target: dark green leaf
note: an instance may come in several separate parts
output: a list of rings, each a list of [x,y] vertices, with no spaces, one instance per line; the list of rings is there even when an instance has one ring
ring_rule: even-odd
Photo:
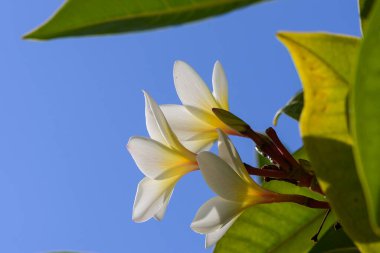
[[[360,253],[360,252],[357,248],[353,247],[348,247],[350,248],[344,248],[336,249],[322,252],[325,253]]]
[[[294,119],[298,121],[300,117],[302,110],[304,102],[303,95],[303,91],[299,91],[295,96],[291,98],[283,108],[279,109],[274,117],[273,122],[274,125],[277,125],[278,119],[280,115],[284,113]]]
[[[31,39],[45,40],[55,38],[72,36],[95,35],[100,35],[144,30],[167,26],[180,24],[213,16],[222,14],[254,3],[260,2],[263,0],[67,0],[63,6],[45,23],[33,31],[23,37]]]
[[[263,167],[261,166],[267,165],[271,163],[269,159],[265,157],[261,154],[257,152],[256,153],[256,158],[258,167]]]
[[[366,31],[368,20],[372,11],[374,5],[377,0],[359,0],[360,13],[361,25],[363,33]]]
[[[379,30],[380,24],[380,1],[373,10],[373,14],[369,22],[366,36],[364,38],[358,62],[358,68],[356,81],[353,87],[350,103],[351,113],[351,126],[354,137],[354,147],[356,163],[359,174],[365,193],[372,225],[376,233],[380,236],[380,158],[379,154],[380,150],[380,63],[380,34]]]
[[[310,252],[311,253],[329,252],[333,250],[338,250],[349,248],[356,248],[353,242],[346,234],[342,228],[338,230],[335,230],[332,226],[326,233],[323,237],[321,237],[317,244],[313,248]]]

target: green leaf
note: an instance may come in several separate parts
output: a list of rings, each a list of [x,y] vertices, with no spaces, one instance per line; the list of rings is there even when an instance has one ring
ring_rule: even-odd
[[[56,38],[72,36],[95,35],[99,35],[119,33],[144,30],[167,26],[180,24],[213,16],[222,14],[254,3],[260,2],[263,0],[83,0],[67,0],[61,8],[45,23],[28,34],[23,38],[31,39],[46,40]]]
[[[308,252],[315,244],[311,239],[316,233],[325,215],[326,210],[312,209],[290,203],[275,203],[271,204],[265,204],[254,206],[243,213],[217,244],[214,253],[239,253],[243,252],[268,253],[296,253]],[[311,192],[307,189],[294,186],[284,182],[274,181],[264,184],[266,188],[279,192],[286,193],[302,194],[314,197],[320,197],[316,194]],[[335,222],[333,215],[328,218],[321,235]]]
[[[363,252],[380,252],[380,238],[375,235],[370,227],[363,190],[358,177],[353,156],[352,139],[349,133],[347,121],[346,102],[349,86],[352,81],[352,73],[355,66],[355,61],[360,41],[356,38],[329,34],[281,33],[278,36],[288,49],[294,61],[304,88],[304,107],[300,122],[301,133],[308,156],[316,173],[318,180],[330,203],[332,208],[346,232],[355,242],[359,249]]]
[[[369,18],[375,3],[378,0],[359,0],[360,14],[361,26],[363,34],[365,31],[366,33],[366,30]]]
[[[356,252],[358,252],[353,242],[346,234],[343,229],[335,230],[333,227],[329,229],[313,248],[310,252],[311,253],[329,252],[333,250],[340,250],[349,248],[352,249],[356,249],[355,253]]]
[[[261,167],[265,165],[271,164],[270,160],[258,152],[256,152],[256,159],[258,167]]]
[[[380,236],[380,182],[379,178],[380,172],[380,159],[379,155],[380,149],[380,126],[379,122],[380,116],[380,49],[380,35],[379,31],[380,21],[380,1],[373,10],[373,14],[369,23],[367,33],[363,41],[359,57],[356,81],[353,86],[350,103],[351,118],[350,123],[352,129],[354,140],[354,151],[356,163],[360,179],[364,188],[369,211],[371,224],[376,233]]]
[[[273,121],[273,125],[277,125],[278,119],[281,115],[281,114],[285,113],[286,114],[292,118],[298,121],[300,117],[302,110],[304,102],[303,95],[303,91],[298,91],[295,96],[290,99],[284,107],[278,110],[274,117]]]
[[[333,249],[335,250],[324,251],[323,253],[360,253],[360,252],[357,248],[353,247],[348,247],[350,248]]]

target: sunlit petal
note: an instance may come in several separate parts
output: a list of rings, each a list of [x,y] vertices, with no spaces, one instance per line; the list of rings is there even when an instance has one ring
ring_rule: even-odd
[[[172,195],[174,189],[173,189],[170,191],[165,192],[165,194],[163,198],[163,204],[159,211],[154,215],[154,218],[159,221],[161,221],[163,219],[167,209],[168,204]]]
[[[190,106],[198,107],[207,111],[209,111],[213,108],[218,107],[218,104],[210,91],[202,79],[193,68],[186,63],[182,61],[176,61],[174,65],[173,73],[175,86],[178,95],[183,104]]]
[[[185,106],[179,105],[175,105],[169,104],[171,105],[161,105],[160,107],[166,118],[170,126],[174,132],[180,140],[185,140],[190,138],[196,134],[202,132],[206,132],[214,129],[213,125],[210,124],[206,121],[199,119],[187,110]]]
[[[219,157],[209,152],[201,152],[197,157],[198,164],[204,178],[210,188],[217,194],[223,198],[228,200],[242,202],[246,201],[252,190],[249,183],[238,174],[224,161]]]
[[[220,105],[222,109],[229,110],[228,97],[228,84],[226,76],[223,68],[220,62],[218,61],[217,61],[214,66],[212,81],[213,87],[213,93],[216,99]]]
[[[226,125],[218,118],[216,116],[212,111],[212,110],[207,111],[200,108],[195,107],[191,106],[185,106],[185,107],[193,116],[197,118],[201,121],[205,122],[210,125],[214,127],[211,128],[215,131],[217,127],[218,128],[226,129],[229,127]]]
[[[167,146],[177,150],[183,153],[189,153],[181,144],[176,136],[171,129],[164,115],[159,107],[155,101],[151,97],[148,93],[144,91],[146,106],[145,115],[146,113],[146,124],[148,132],[151,138]]]
[[[212,246],[218,242],[224,235],[228,230],[234,223],[240,215],[241,214],[239,214],[229,221],[229,222],[219,229],[216,230],[210,233],[206,234],[205,245],[206,248],[208,248]]]
[[[127,145],[127,148],[140,170],[148,177],[154,179],[161,179],[185,174],[190,171],[197,169],[197,166],[194,155],[194,160],[190,160],[186,157],[177,151],[170,149],[162,144],[154,140],[142,137],[131,137]]]
[[[181,177],[174,177],[164,180],[154,180],[146,177],[142,180],[141,180],[138,186],[135,199],[132,219],[136,222],[143,222],[148,220],[156,215],[160,216],[164,213],[168,201],[167,197],[170,196],[173,189],[176,183]]]
[[[204,234],[211,233],[221,228],[241,213],[245,209],[241,203],[226,200],[220,197],[214,197],[205,203],[198,211],[190,227],[196,232]]]
[[[256,185],[256,184],[252,179],[245,168],[244,164],[243,164],[239,155],[232,142],[231,141],[224,132],[218,129],[219,138],[218,143],[219,156],[233,168],[236,173],[242,178],[248,182],[252,184]],[[259,186],[257,184],[257,187],[261,187]]]
[[[182,141],[183,145],[188,149],[195,153],[198,153],[204,151],[210,150],[210,149],[215,141],[215,138],[210,138],[212,139],[198,139],[200,140],[193,139]]]

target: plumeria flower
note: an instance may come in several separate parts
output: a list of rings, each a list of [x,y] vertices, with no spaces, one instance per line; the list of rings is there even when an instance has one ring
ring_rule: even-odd
[[[137,222],[143,222],[153,217],[160,221],[163,217],[168,203],[172,194],[175,185],[181,177],[191,171],[198,169],[196,158],[196,154],[186,149],[179,141],[171,129],[162,112],[156,102],[144,91],[145,99],[145,105],[146,125],[150,138],[140,137],[131,137],[127,145],[127,148],[139,168],[146,177],[138,184],[133,210],[133,220]]]
[[[206,247],[209,247],[216,243],[226,232],[245,209],[257,204],[268,203],[280,201],[285,201],[282,196],[286,196],[265,189],[259,186],[249,175],[232,143],[224,133],[219,130],[219,142],[218,140],[219,157],[209,152],[201,152],[197,158],[200,169],[207,183],[212,190],[219,195],[206,202],[198,211],[190,227],[195,231],[202,234],[206,234]]]
[[[176,61],[173,68],[174,81],[175,87],[179,98],[183,105],[163,105],[161,107],[169,123],[178,137],[186,147],[194,152],[209,149],[214,142],[218,137],[216,129],[220,129],[228,134],[237,135],[241,135],[225,124],[212,113],[212,108],[219,108],[229,111],[228,94],[228,85],[226,76],[221,63],[217,61],[214,66],[212,81],[213,89],[212,93],[205,83],[193,68],[183,61]]]

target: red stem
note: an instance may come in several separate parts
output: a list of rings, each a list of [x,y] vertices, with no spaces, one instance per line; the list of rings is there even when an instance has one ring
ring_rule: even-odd
[[[283,144],[275,131],[272,127],[271,127],[266,130],[266,134],[269,136],[276,146],[279,151],[283,154],[286,159],[290,164],[294,168],[299,166],[298,162],[296,160],[290,153]]]
[[[266,155],[267,155],[274,161],[278,164],[279,164],[282,169],[286,171],[289,171],[290,166],[287,161],[283,159],[283,156],[275,146],[273,142],[267,137],[264,135],[258,133],[251,129],[250,129],[245,132],[246,136],[254,141],[259,149]]]
[[[287,173],[280,170],[266,169],[254,168],[256,167],[251,166],[248,164],[244,163],[245,166],[249,174],[259,176],[275,178],[285,178],[287,175]]]
[[[305,206],[310,208],[325,209],[330,209],[330,207],[329,203],[324,201],[320,201],[301,195],[288,195],[280,194],[280,196],[277,200],[276,198],[276,202],[290,202]]]

